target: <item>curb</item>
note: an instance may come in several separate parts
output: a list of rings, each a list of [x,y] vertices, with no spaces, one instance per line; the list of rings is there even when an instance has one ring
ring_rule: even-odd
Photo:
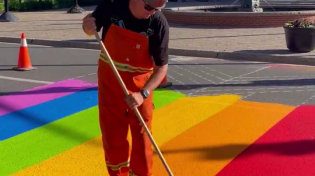
[[[310,65],[315,66],[315,56],[302,56],[291,54],[293,55],[286,55],[266,54],[260,53],[244,52],[219,52],[217,58],[219,59],[232,60],[251,61],[263,62],[276,63],[288,64],[305,65]]]
[[[303,65],[315,65],[315,56],[300,56],[292,54],[291,56],[285,55],[265,54],[261,53],[243,52],[236,52],[216,51],[194,50],[171,48],[170,47],[169,52],[170,55],[184,56],[199,57],[204,57],[222,59],[228,60],[249,61],[265,62],[276,63],[292,64]],[[55,47],[68,48],[72,48],[91,49],[100,50],[100,47],[98,43],[77,42],[67,41],[52,40],[36,39],[26,39],[28,44],[37,45],[41,45]],[[21,39],[12,37],[0,37],[0,42],[11,43],[20,43]]]
[[[100,47],[98,43],[77,42],[66,41],[52,40],[50,40],[38,39],[34,39],[26,38],[27,44],[37,45],[41,45],[54,47],[69,48],[73,48],[90,49],[95,49],[100,50]],[[0,37],[0,42],[11,43],[20,43],[21,41],[21,39],[20,38],[8,37]]]

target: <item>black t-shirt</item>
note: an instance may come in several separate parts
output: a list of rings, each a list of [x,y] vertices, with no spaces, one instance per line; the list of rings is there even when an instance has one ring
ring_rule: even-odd
[[[95,18],[98,33],[103,28],[102,35],[103,40],[106,35],[107,31],[112,23],[112,22],[116,22],[116,24],[121,26],[127,29],[135,32],[144,34],[149,36],[149,51],[154,60],[156,66],[162,66],[168,64],[168,55],[169,33],[169,26],[167,21],[163,14],[159,10],[148,19],[138,19],[134,17],[130,11],[129,6],[129,0],[114,0],[113,2],[110,0],[103,0],[96,8],[91,15]]]

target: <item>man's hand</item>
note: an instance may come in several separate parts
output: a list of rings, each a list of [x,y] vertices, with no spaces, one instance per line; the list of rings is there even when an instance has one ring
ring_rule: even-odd
[[[92,35],[94,34],[94,30],[96,29],[95,19],[93,18],[91,13],[89,14],[87,14],[83,19],[83,24],[82,22],[83,28],[83,29],[87,35]]]
[[[132,94],[128,95],[125,99],[125,100],[130,108],[136,108],[143,104],[144,99],[140,92],[135,92]]]

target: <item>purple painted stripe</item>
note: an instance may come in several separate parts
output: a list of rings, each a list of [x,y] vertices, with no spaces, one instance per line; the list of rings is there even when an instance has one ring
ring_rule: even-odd
[[[58,98],[71,94],[84,89],[95,87],[96,84],[89,83],[79,80],[72,79],[70,80],[66,80],[30,89],[20,92],[9,95],[3,96],[0,97],[0,116],[16,111],[36,105],[52,100]]]

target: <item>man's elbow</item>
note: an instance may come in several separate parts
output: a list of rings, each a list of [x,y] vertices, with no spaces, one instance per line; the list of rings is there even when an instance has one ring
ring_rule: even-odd
[[[156,66],[154,70],[155,73],[165,73],[166,74],[168,68],[168,64],[166,64],[162,66]]]

